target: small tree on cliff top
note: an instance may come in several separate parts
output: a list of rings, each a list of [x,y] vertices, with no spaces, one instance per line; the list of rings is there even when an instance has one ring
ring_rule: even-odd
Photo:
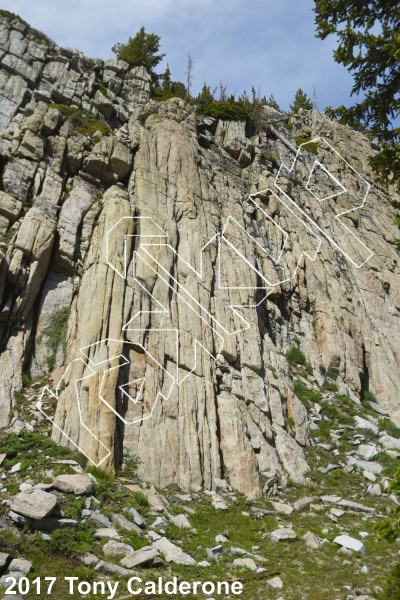
[[[158,83],[158,76],[153,69],[161,62],[166,54],[158,54],[160,46],[160,37],[153,33],[146,33],[143,26],[134,37],[130,37],[127,43],[117,43],[112,47],[112,51],[116,54],[118,59],[123,60],[132,66],[144,66],[149,73],[152,79],[153,84]]]

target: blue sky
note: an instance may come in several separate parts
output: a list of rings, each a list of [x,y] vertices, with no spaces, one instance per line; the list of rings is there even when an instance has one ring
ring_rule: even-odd
[[[187,0],[38,0],[34,2],[24,0],[2,0],[1,7],[17,13],[34,27],[38,28],[60,45],[78,48],[90,57],[112,58],[111,46],[116,42],[124,42],[144,24],[146,31],[157,33],[161,38],[161,51],[165,53],[172,72],[173,79],[184,80],[188,52],[193,58],[193,92],[199,91],[204,81],[214,87],[222,80],[230,92],[240,93],[245,89],[249,91],[253,85],[268,97],[272,93],[282,108],[287,108],[299,86],[311,96],[315,84],[318,108],[322,110],[328,105],[350,104],[351,76],[344,67],[335,63],[332,54],[334,39],[322,41],[315,38],[314,15],[312,10],[315,3],[311,0]],[[165,65],[159,65],[161,72]]]

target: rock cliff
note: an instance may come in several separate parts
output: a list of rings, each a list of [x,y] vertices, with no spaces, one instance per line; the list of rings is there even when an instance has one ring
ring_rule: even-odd
[[[390,241],[397,236],[392,201],[398,197],[375,182],[367,158],[377,150],[363,134],[331,121],[321,113],[284,114],[266,107],[258,125],[195,116],[195,109],[179,98],[159,103],[150,100],[150,79],[146,71],[117,60],[88,59],[78,51],[46,43],[19,21],[0,20],[0,144],[1,166],[0,217],[0,427],[15,426],[17,399],[27,378],[40,382],[37,420],[48,418],[53,425],[53,440],[78,446],[91,461],[112,470],[138,455],[140,476],[161,488],[174,483],[185,489],[214,488],[218,479],[227,478],[234,488],[254,498],[262,493],[264,479],[277,475],[303,483],[308,469],[302,448],[310,444],[308,410],[296,392],[301,386],[349,397],[355,404],[374,395],[382,411],[400,426],[400,302],[399,257]],[[294,376],[291,364],[302,365]]]

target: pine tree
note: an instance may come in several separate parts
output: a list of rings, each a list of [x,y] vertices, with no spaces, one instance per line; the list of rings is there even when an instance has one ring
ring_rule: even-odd
[[[317,31],[317,37],[324,39],[333,33],[340,43],[334,53],[335,61],[345,66],[353,74],[354,82],[351,95],[363,94],[362,99],[350,108],[342,106],[334,111],[335,116],[351,126],[363,122],[370,130],[370,137],[375,138],[381,143],[381,151],[370,159],[371,164],[383,183],[395,183],[400,190],[400,127],[394,126],[393,121],[400,115],[400,6],[397,0],[371,0],[367,2],[363,0],[315,0],[315,8]],[[396,248],[400,253],[400,239],[395,239]],[[395,223],[400,227],[400,216],[397,216]]]
[[[143,26],[132,39],[131,36],[126,44],[121,43],[117,43],[112,47],[112,51],[117,55],[118,59],[123,60],[132,66],[144,66],[151,76],[153,84],[157,84],[159,77],[153,70],[161,61],[166,54],[157,54],[160,46],[160,37],[153,33],[146,33]]]
[[[312,101],[303,90],[299,88],[296,93],[293,103],[290,106],[291,111],[297,113],[301,107],[302,108],[310,111],[313,107]]]
[[[278,103],[277,102],[274,97],[272,93],[269,98],[265,103],[269,106],[279,111],[281,110]]]
[[[212,93],[210,87],[204,82],[202,90],[195,100],[196,103],[202,105],[206,105],[211,104],[215,101],[214,94],[216,90],[215,89]]]
[[[335,61],[345,66],[352,73],[354,81],[352,95],[361,95],[361,99],[350,108],[342,106],[335,110],[335,114],[350,125],[362,121],[370,131],[371,137],[377,138],[382,145],[382,150],[371,162],[384,180],[400,183],[400,128],[393,125],[394,119],[399,115],[400,103],[400,6],[398,1],[389,0],[315,0],[314,11],[316,15],[317,37],[324,39],[333,34],[339,43],[334,53]]]
[[[172,89],[171,88],[171,72],[169,66],[168,62],[167,65],[165,72],[161,75],[162,83],[162,88],[168,90]]]

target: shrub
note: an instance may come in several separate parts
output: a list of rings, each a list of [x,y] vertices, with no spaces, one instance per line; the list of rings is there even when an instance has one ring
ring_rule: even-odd
[[[23,404],[24,400],[25,400],[24,395],[20,392],[16,390],[15,392],[14,390],[14,398],[17,404]]]
[[[330,404],[326,402],[325,402],[321,404],[323,411],[326,414],[330,420],[335,421],[339,419],[340,415],[340,413],[336,406]]]
[[[225,120],[243,120],[248,121],[251,117],[251,110],[241,101],[231,101],[227,102],[215,102],[198,106],[195,112],[200,115],[206,115]]]
[[[65,514],[66,518],[73,519],[78,519],[80,515],[81,510],[85,508],[85,498],[77,498],[72,494],[68,494],[67,499],[67,505],[63,507],[63,511]]]
[[[65,528],[57,529],[52,532],[51,539],[49,545],[52,552],[69,556],[75,556],[90,551],[94,545],[94,537],[95,528],[85,523],[81,523],[76,528]]]
[[[89,473],[95,477],[97,481],[104,483],[113,485],[114,483],[114,478],[108,473],[106,471],[95,466],[91,466],[87,468],[88,473]]]
[[[289,363],[289,364],[293,365],[298,363],[304,365],[306,364],[306,359],[304,355],[298,348],[294,347],[292,347],[286,354],[286,358]]]
[[[100,82],[96,82],[95,86],[97,90],[98,90],[106,97],[108,97],[108,89],[104,84]]]
[[[168,87],[157,87],[153,88],[152,92],[152,96],[155,101],[159,102],[163,102],[168,100],[172,98],[179,98],[183,99],[187,98],[187,93],[185,85],[181,82],[177,81],[172,81]]]

